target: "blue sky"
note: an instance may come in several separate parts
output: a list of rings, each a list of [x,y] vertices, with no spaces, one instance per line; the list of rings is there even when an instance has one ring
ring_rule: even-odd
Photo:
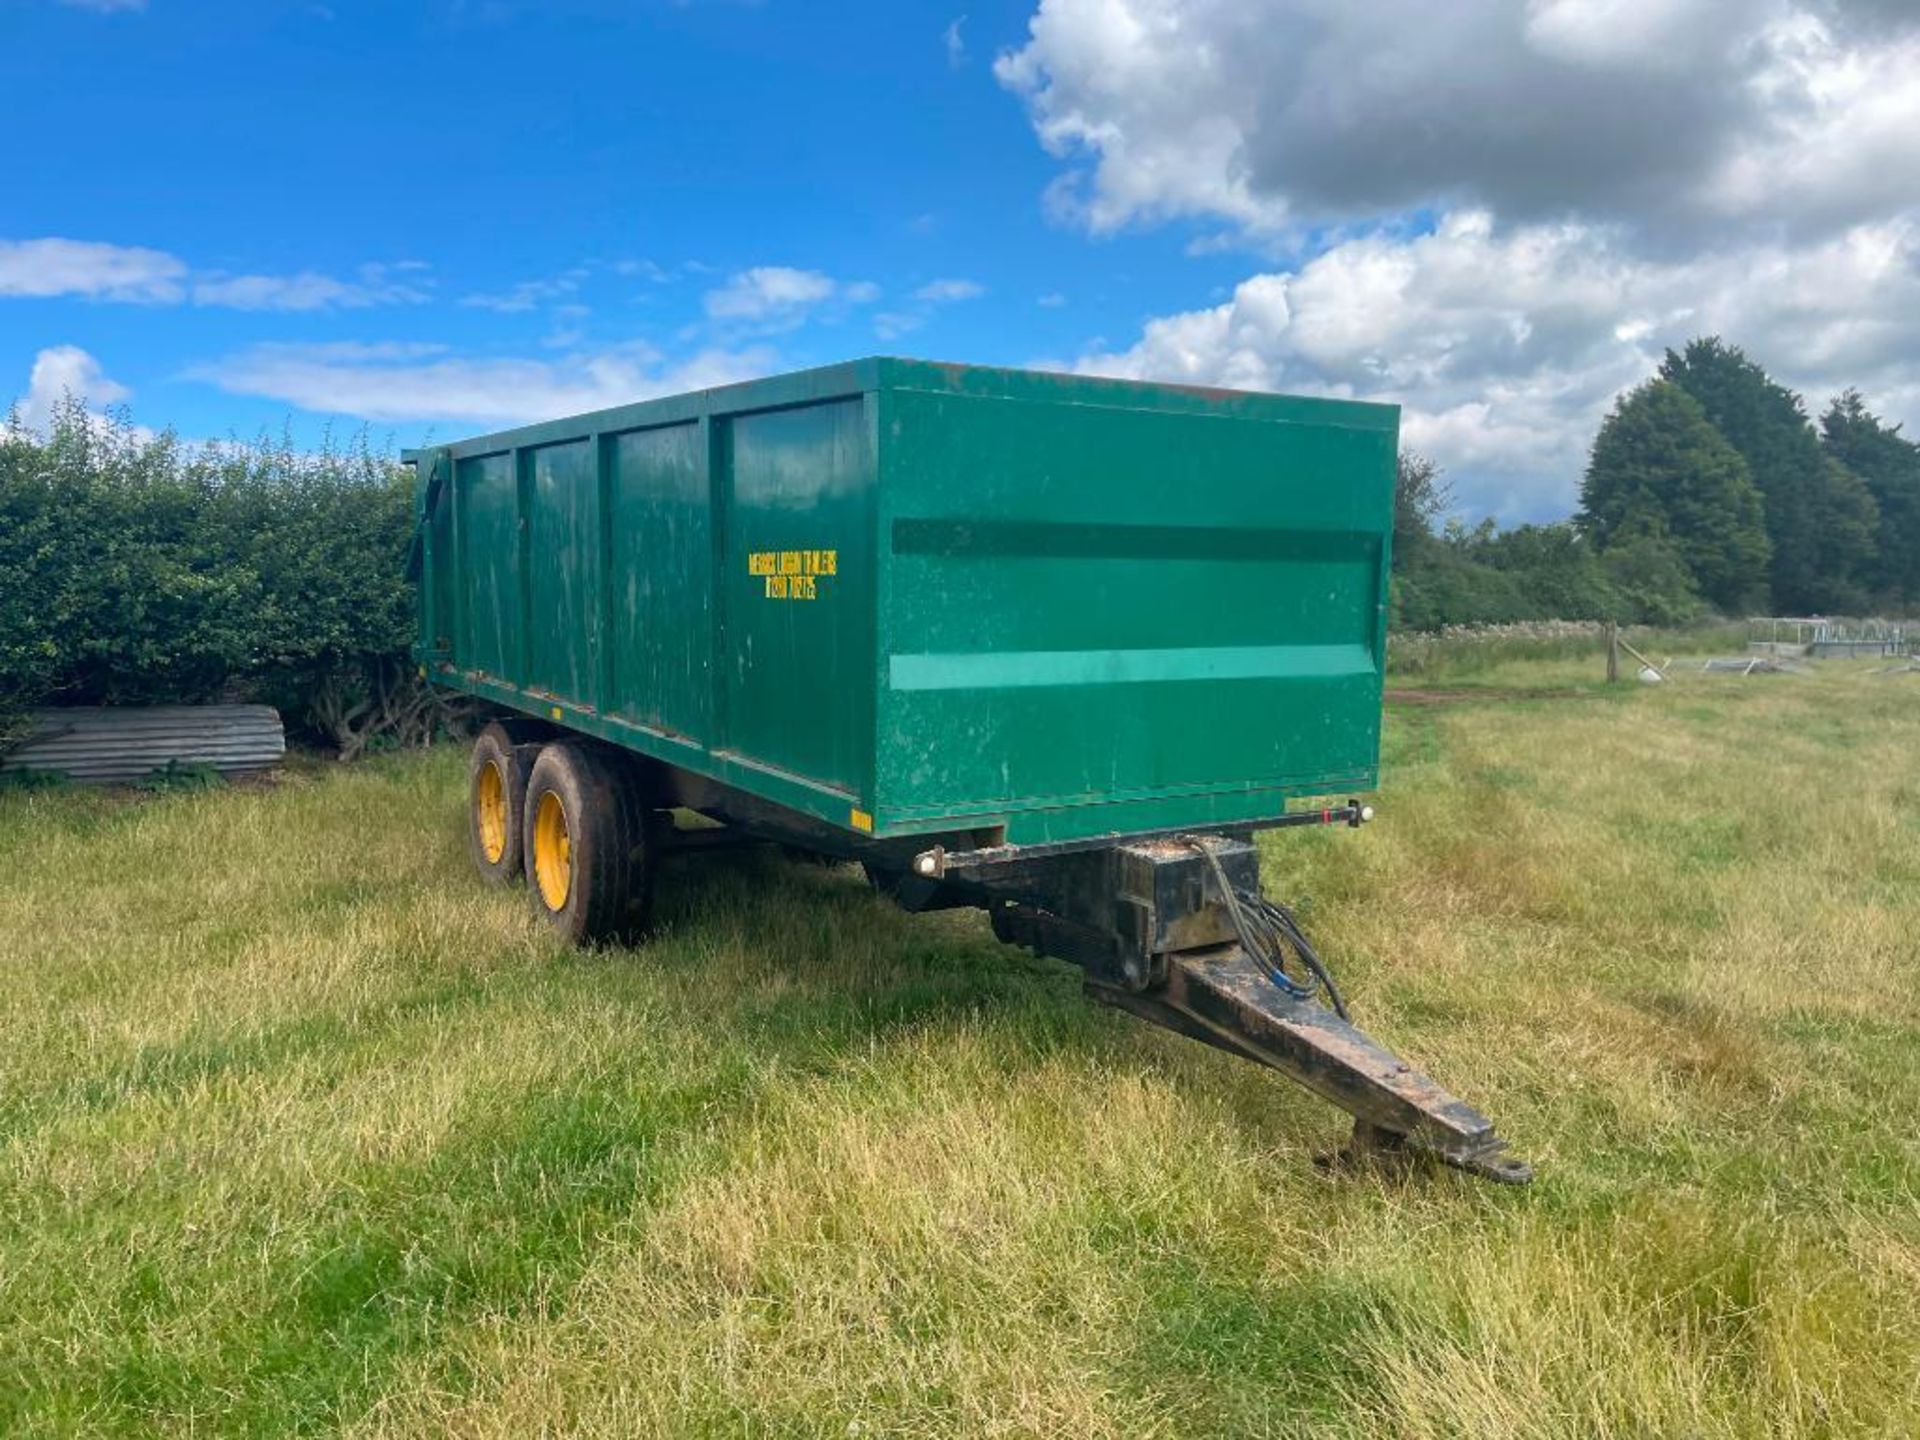
[[[1075,355],[1103,335],[1131,335],[1145,316],[1237,279],[1242,265],[1182,255],[1183,236],[1158,230],[1098,240],[1048,222],[1040,199],[1055,169],[989,62],[1024,35],[1027,6],[898,4],[671,3],[176,3],[117,8],[13,0],[6,9],[0,89],[6,132],[37,137],[11,154],[0,238],[54,237],[161,252],[180,264],[139,299],[66,293],[0,302],[0,395],[24,389],[35,356],[49,345],[76,346],[96,360],[142,422],[207,436],[282,422],[311,433],[321,387],[249,382],[259,347],[359,346],[372,363],[530,360],[547,366],[632,346],[635,375],[670,375],[698,355],[743,356],[745,368],[784,368],[883,351],[1012,363]],[[402,442],[476,427],[480,416],[380,415]]]
[[[1920,430],[1920,7],[1891,0],[852,0],[0,0],[0,125],[12,140],[0,189],[0,394],[34,423],[64,389],[194,438],[361,425],[400,445],[877,351],[1399,403],[1406,440],[1444,466],[1463,514],[1539,520],[1568,513],[1596,424],[1671,346],[1710,332],[1742,345],[1818,408],[1848,385],[1887,417]]]

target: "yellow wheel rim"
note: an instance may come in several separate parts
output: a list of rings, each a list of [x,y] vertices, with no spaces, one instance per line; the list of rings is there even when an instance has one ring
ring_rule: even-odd
[[[489,864],[498,864],[505,852],[507,837],[507,816],[506,787],[499,763],[490,759],[482,768],[477,778],[474,801],[477,827],[481,848]]]
[[[537,886],[547,909],[557,912],[565,907],[570,890],[571,852],[567,818],[559,796],[552,791],[546,791],[540,797],[535,816],[534,839],[534,867]]]

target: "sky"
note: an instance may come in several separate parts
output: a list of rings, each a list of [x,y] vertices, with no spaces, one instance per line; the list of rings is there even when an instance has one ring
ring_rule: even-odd
[[[1920,0],[839,0],[0,0],[0,396],[31,426],[67,391],[195,440],[289,430],[302,446],[369,426],[376,443],[406,446],[874,352],[1360,398],[1402,405],[1404,439],[1443,466],[1462,514],[1514,523],[1568,514],[1594,430],[1615,398],[1694,334],[1724,334],[1821,407],[1844,386],[1920,432]]]

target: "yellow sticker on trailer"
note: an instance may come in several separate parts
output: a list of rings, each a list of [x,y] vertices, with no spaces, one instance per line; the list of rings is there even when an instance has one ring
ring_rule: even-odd
[[[819,579],[837,575],[837,549],[806,549],[796,550],[749,552],[747,556],[748,575],[764,579],[763,596],[769,599],[810,601],[819,598]]]

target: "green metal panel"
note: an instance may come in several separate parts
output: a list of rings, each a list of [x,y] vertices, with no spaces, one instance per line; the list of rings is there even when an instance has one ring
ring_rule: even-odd
[[[1386,407],[877,359],[656,401],[455,444],[421,458],[421,485],[441,455],[454,462],[452,542],[427,515],[423,620],[456,639],[449,659],[423,630],[420,654],[441,682],[542,714],[834,823],[895,835],[1000,825],[1014,843],[1256,819],[1283,813],[1288,797],[1367,787],[1375,775],[1397,411]]]
[[[453,587],[462,618],[455,650],[455,663],[504,679],[522,680],[520,660],[523,626],[521,607],[519,509],[511,454],[493,454],[457,461],[452,503],[457,522],[459,582]]]
[[[692,421],[618,434],[608,440],[608,589],[611,678],[610,710],[620,716],[682,736],[711,735],[713,658],[711,498],[701,425]]]
[[[600,555],[595,451],[590,437],[544,445],[521,451],[526,530],[528,652],[523,676],[531,688],[584,705],[596,704],[600,640]]]
[[[1377,755],[1386,535],[1390,527],[1393,432],[1298,420],[1285,408],[1171,405],[1150,386],[1092,395],[1080,382],[1035,376],[983,393],[974,377],[928,366],[889,390],[884,514],[888,575],[877,770],[881,824],[966,815],[1022,815],[1014,830],[1055,839],[1107,828],[1099,808],[1121,801],[1149,802],[1153,828],[1187,824],[1196,795],[1265,791],[1270,813],[1285,796],[1369,784]]]
[[[856,398],[740,416],[727,421],[722,444],[729,484],[725,529],[724,626],[728,749],[759,762],[830,785],[858,802],[870,769],[873,689],[871,506],[872,468],[864,401]]]

